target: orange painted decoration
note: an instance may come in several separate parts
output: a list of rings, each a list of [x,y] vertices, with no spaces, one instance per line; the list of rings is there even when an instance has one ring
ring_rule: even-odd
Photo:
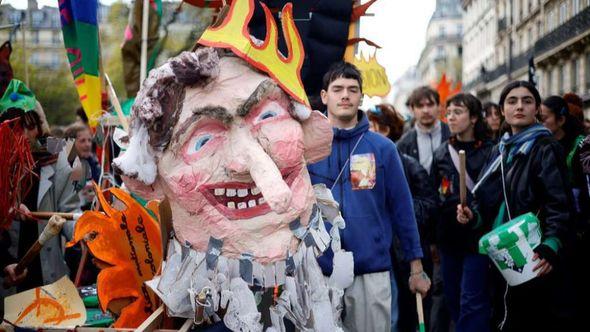
[[[42,315],[41,308],[43,306],[48,306],[52,308],[57,311],[57,315],[53,317],[48,318],[43,321],[43,323],[49,323],[60,324],[62,321],[75,318],[79,318],[81,315],[80,313],[68,314],[66,316],[65,309],[62,304],[55,300],[51,298],[42,298],[40,293],[42,288],[38,287],[35,290],[35,300],[28,306],[23,311],[18,318],[14,324],[18,324],[29,314],[36,309],[35,315],[38,317]],[[44,313],[48,312],[47,309],[42,310]]]
[[[449,98],[458,93],[461,92],[462,86],[461,81],[455,84],[454,88],[452,88],[452,81],[447,80],[446,74],[444,72],[439,82],[435,86],[435,88],[439,94],[440,98],[440,102],[441,108],[440,116],[442,121],[446,122],[445,112],[446,106],[446,102]]]
[[[144,282],[152,279],[160,270],[162,259],[162,249],[159,224],[131,195],[124,191],[116,188],[108,188],[104,193],[109,193],[124,204],[126,209],[121,211],[111,206],[98,186],[96,186],[97,197],[104,212],[90,211],[85,212],[76,224],[72,241],[67,244],[71,246],[83,239],[89,234],[95,234],[94,238],[86,243],[92,255],[110,266],[101,270],[98,276],[97,285],[98,296],[101,309],[105,312],[111,301],[126,298],[135,298],[132,302],[122,310],[120,315],[114,324],[114,328],[137,328],[157,307],[157,296],[147,288]]]

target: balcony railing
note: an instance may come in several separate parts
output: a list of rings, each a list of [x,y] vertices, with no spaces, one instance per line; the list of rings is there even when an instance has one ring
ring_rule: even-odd
[[[542,54],[558,46],[568,40],[573,38],[590,29],[590,7],[587,7],[569,20],[541,38],[535,44],[535,54]]]
[[[569,20],[535,42],[534,46],[530,48],[526,51],[511,59],[509,68],[507,64],[496,67],[492,71],[486,72],[464,86],[467,91],[479,84],[494,81],[502,75],[508,73],[509,69],[512,74],[528,65],[529,59],[533,56],[537,56],[547,52],[555,48],[573,38],[589,30],[590,30],[590,7],[587,7]],[[498,29],[500,30],[502,20],[498,20]]]

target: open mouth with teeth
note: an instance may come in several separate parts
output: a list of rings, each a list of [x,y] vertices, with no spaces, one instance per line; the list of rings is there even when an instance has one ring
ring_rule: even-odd
[[[208,184],[199,187],[199,190],[209,202],[212,205],[221,213],[229,219],[246,219],[251,218],[269,213],[271,209],[259,189],[254,182],[244,183],[246,182],[222,182],[218,183]],[[299,174],[301,169],[299,166],[293,168],[285,169],[281,171],[283,179],[290,188],[294,180]]]

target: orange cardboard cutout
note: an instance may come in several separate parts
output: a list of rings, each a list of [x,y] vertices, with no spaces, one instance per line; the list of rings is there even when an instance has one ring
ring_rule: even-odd
[[[437,91],[439,93],[441,109],[441,120],[446,121],[445,112],[446,106],[446,102],[449,98],[458,93],[461,92],[462,86],[461,81],[455,84],[454,88],[452,88],[452,81],[447,80],[446,74],[444,72],[439,82],[434,87]]]
[[[15,324],[20,327],[45,328],[56,328],[71,329],[83,325],[86,320],[86,312],[83,301],[80,297],[76,288],[66,275],[59,280],[52,284],[47,285],[28,290],[5,298],[5,319]]]
[[[302,104],[309,106],[309,102],[300,76],[300,72],[304,59],[304,48],[293,18],[291,3],[286,4],[282,10],[281,15],[282,28],[288,51],[288,57],[283,56],[278,49],[278,33],[277,26],[267,5],[260,3],[265,13],[267,35],[262,43],[255,43],[250,36],[248,29],[248,24],[254,12],[254,0],[243,0],[241,1],[233,1],[226,13],[221,16],[221,23],[217,22],[206,30],[202,35],[198,43],[207,46],[230,49],[242,59],[271,76],[289,95]]]
[[[104,212],[86,211],[76,223],[73,240],[67,244],[72,245],[84,239],[88,234],[91,239],[86,242],[92,255],[110,266],[100,271],[98,276],[97,285],[98,295],[101,308],[105,312],[111,301],[128,298],[134,299],[129,305],[122,309],[120,316],[114,324],[115,328],[136,328],[157,308],[155,296],[143,282],[150,280],[159,272],[162,260],[162,249],[159,225],[142,206],[125,191],[115,188],[111,188],[106,190],[124,204],[126,209],[121,211],[112,207],[105,198],[100,188],[96,186],[97,197]]]

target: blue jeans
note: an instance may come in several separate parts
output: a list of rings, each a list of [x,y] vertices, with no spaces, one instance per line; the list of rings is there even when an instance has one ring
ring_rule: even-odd
[[[475,254],[449,252],[444,250],[440,250],[443,281],[443,288],[446,301],[451,317],[455,323],[455,332],[471,331],[486,332],[490,331],[491,307],[491,301],[489,291],[489,260],[487,256]]]

